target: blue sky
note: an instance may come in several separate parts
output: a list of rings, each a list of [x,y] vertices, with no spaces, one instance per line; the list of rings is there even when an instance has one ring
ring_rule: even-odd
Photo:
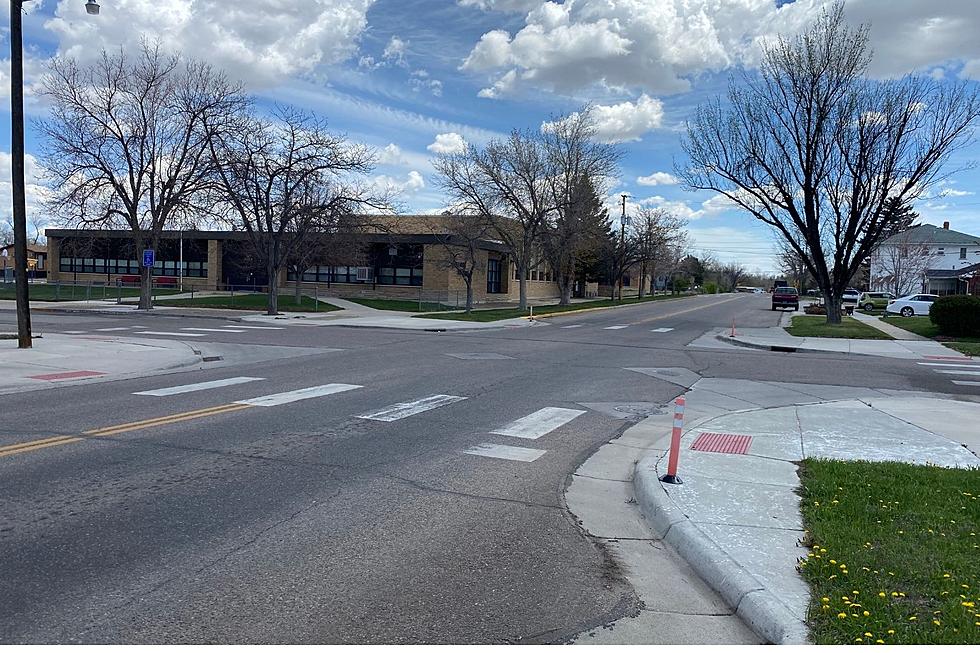
[[[675,160],[684,160],[679,148],[680,130],[695,105],[725,91],[728,75],[755,62],[760,44],[769,34],[794,32],[826,4],[825,0],[571,0],[561,3],[532,0],[263,0],[104,0],[100,17],[86,17],[83,0],[34,1],[25,19],[29,115],[43,116],[44,104],[29,88],[53,54],[88,59],[101,49],[135,48],[141,33],[160,38],[164,46],[227,68],[264,103],[285,102],[317,112],[337,130],[379,149],[378,182],[400,189],[404,209],[422,212],[440,209],[444,201],[432,177],[431,158],[466,143],[480,144],[515,127],[536,129],[553,115],[574,111],[590,101],[597,109],[602,137],[620,143],[625,154],[621,173],[609,189],[611,196],[629,192],[633,203],[668,208],[688,220],[695,251],[708,251],[722,261],[737,260],[751,268],[772,269],[772,238],[766,227],[728,208],[709,193],[687,193],[670,178]],[[951,79],[980,77],[980,2],[957,0],[929,4],[918,0],[851,0],[846,4],[849,20],[872,23],[873,75],[883,78],[913,71]],[[980,234],[978,172],[970,170],[956,174],[940,196],[924,198],[915,206],[929,223],[951,222],[954,229]],[[9,130],[3,130],[0,141],[3,217],[9,216]],[[40,169],[29,159],[31,210],[38,212],[43,191]],[[980,155],[976,145],[953,162],[957,167]],[[6,59],[0,73],[4,96],[9,82]],[[28,133],[28,152],[38,149],[33,133]]]

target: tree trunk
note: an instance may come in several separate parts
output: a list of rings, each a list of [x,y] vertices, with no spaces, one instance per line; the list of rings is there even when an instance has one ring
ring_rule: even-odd
[[[842,312],[841,308],[842,294],[834,291],[830,288],[823,291],[826,310],[827,324],[841,324],[842,320]]]
[[[297,272],[296,274],[294,299],[297,306],[301,305],[302,297],[302,272]]]
[[[517,270],[519,278],[519,309],[522,311],[527,310],[528,304],[528,283],[526,271],[526,268],[522,269],[522,266],[518,266]]]
[[[646,273],[646,263],[644,260],[641,264],[639,280],[638,293],[638,298],[641,299],[645,297]]]
[[[278,287],[276,275],[277,272],[275,264],[276,258],[275,253],[275,244],[271,240],[268,247],[267,268],[267,280],[268,284],[267,303],[267,315],[273,316],[278,314]]]
[[[566,276],[561,278],[562,280],[559,285],[560,293],[560,298],[559,305],[565,306],[570,305],[570,303],[574,281],[574,277],[570,277]]]
[[[141,264],[140,271],[140,298],[138,308],[141,310],[148,310],[152,308],[152,267],[143,267]]]
[[[470,314],[472,310],[473,306],[473,286],[472,273],[469,277],[463,277],[466,284],[466,298],[465,313]]]

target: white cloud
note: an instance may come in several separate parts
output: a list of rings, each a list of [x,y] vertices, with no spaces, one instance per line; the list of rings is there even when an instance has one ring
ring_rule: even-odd
[[[541,0],[458,0],[458,5],[466,7],[474,7],[486,11],[514,12],[519,13],[526,13],[539,4]]]
[[[678,217],[690,221],[697,220],[702,218],[716,216],[729,210],[737,210],[736,206],[727,198],[719,193],[700,203],[700,208],[694,209],[687,202],[680,200],[671,200],[659,195],[641,199],[637,202],[639,206],[663,209],[672,213]]]
[[[405,67],[408,65],[405,58],[408,42],[403,40],[397,36],[392,36],[385,48],[382,55],[383,59],[401,67]]]
[[[526,89],[571,93],[592,88],[660,94],[688,91],[694,77],[702,73],[723,70],[739,64],[755,64],[761,46],[776,34],[792,34],[804,27],[834,0],[799,0],[779,6],[772,0],[566,0],[562,2],[497,2],[491,0],[460,0],[461,4],[489,9],[507,6],[528,11],[521,28],[512,33],[501,29],[486,32],[472,49],[462,66],[467,71],[490,74],[490,85],[481,92],[482,97],[496,97]],[[848,0],[845,10],[852,24],[872,23],[871,46],[875,54],[870,73],[877,76],[895,76],[915,69],[935,73],[936,67],[951,62],[966,63],[960,75],[980,79],[980,40],[976,39],[980,3],[966,0],[927,3],[920,0],[893,0],[885,7],[880,0]]]
[[[434,142],[427,146],[427,150],[436,154],[459,154],[465,151],[467,147],[467,143],[461,135],[454,132],[437,134]]]
[[[645,133],[661,126],[664,112],[662,103],[658,99],[652,98],[644,94],[634,102],[627,101],[613,105],[597,105],[590,108],[598,140],[607,143],[616,143],[640,140]],[[545,122],[540,126],[543,132],[551,129],[555,123]],[[569,119],[575,119],[580,115],[576,112],[570,115]]]
[[[655,172],[650,175],[638,177],[636,181],[638,185],[645,186],[672,185],[680,184],[680,180],[670,173],[664,172]]]
[[[120,48],[133,50],[139,46],[141,37],[158,38],[167,50],[181,51],[188,57],[205,60],[228,71],[234,78],[242,78],[252,86],[275,85],[284,77],[307,73],[322,65],[341,62],[354,54],[359,36],[367,24],[366,13],[374,0],[306,0],[302,2],[281,3],[264,0],[238,0],[232,5],[212,0],[115,0],[104,5],[98,18],[87,16],[81,0],[60,0],[53,16],[44,26],[59,38],[59,54],[88,61],[103,48],[111,51]]]
[[[402,178],[385,175],[379,175],[373,179],[374,186],[383,193],[385,192],[396,195],[414,194],[425,188],[425,182],[421,173],[415,170],[411,170]]]
[[[393,143],[389,143],[388,145],[380,149],[378,156],[378,163],[384,165],[401,165],[405,164],[406,160],[400,147]]]

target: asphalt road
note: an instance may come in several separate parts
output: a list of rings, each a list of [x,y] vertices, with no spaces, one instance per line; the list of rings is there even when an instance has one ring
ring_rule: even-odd
[[[701,349],[686,346],[710,329],[724,325],[773,326],[779,317],[768,309],[768,297],[740,295],[690,298],[552,318],[532,327],[456,333],[430,333],[289,324],[275,330],[243,329],[232,319],[35,313],[35,331],[116,334],[155,331],[181,340],[181,329],[219,329],[188,339],[226,355],[209,369],[75,385],[0,396],[0,643],[108,642],[131,643],[456,643],[557,642],[636,609],[636,596],[601,549],[582,532],[562,502],[567,478],[594,450],[629,426],[628,422],[582,404],[668,403],[684,388],[628,370],[632,367],[685,367],[703,376],[977,394],[913,362],[841,355],[782,354],[743,349]],[[229,385],[161,396],[133,393],[237,379]],[[41,444],[6,456],[2,447],[29,441]],[[13,323],[13,313],[0,311],[0,327]],[[294,392],[311,388],[320,396],[302,398]],[[271,400],[235,403],[282,393]]]

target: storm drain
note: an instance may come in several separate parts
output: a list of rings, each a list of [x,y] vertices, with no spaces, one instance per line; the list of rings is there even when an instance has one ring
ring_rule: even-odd
[[[739,454],[746,454],[751,444],[752,440],[752,436],[723,433],[702,432],[690,447],[693,450],[708,452]]]

